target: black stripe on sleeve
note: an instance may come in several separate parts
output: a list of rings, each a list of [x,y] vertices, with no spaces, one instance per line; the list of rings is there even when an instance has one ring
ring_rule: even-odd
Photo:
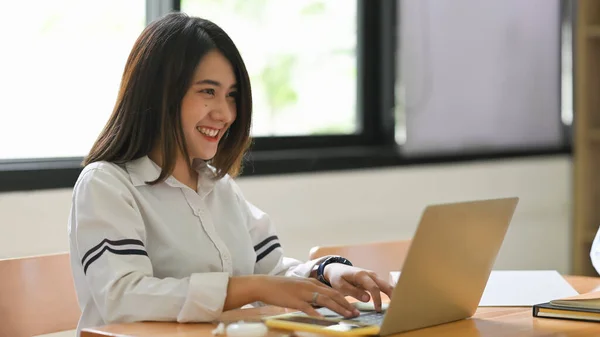
[[[254,250],[257,251],[264,246],[270,242],[274,240],[278,240],[278,237],[275,235],[268,237],[256,245],[254,246]]]
[[[129,239],[115,240],[115,241],[107,239],[104,239],[97,245],[88,250],[83,257],[81,263],[84,264],[86,259],[92,254],[99,249],[106,243],[113,246],[132,245],[138,245],[142,247],[144,247],[144,245],[142,241],[134,239]]]
[[[109,246],[105,246],[99,253],[89,259],[89,261],[85,264],[84,269],[84,274],[86,274],[88,267],[102,255],[106,251],[108,251],[114,254],[121,255],[139,255],[148,256],[147,252],[145,250],[137,249],[131,249],[117,250],[110,247]]]
[[[272,245],[260,254],[258,255],[256,259],[256,263],[257,263],[265,257],[271,252],[275,249],[280,247],[282,246],[278,243],[276,243]]]

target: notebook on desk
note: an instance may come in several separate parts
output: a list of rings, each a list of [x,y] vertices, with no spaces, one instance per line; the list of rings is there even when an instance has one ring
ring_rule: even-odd
[[[576,320],[596,322],[600,322],[600,292],[591,292],[576,296],[555,300],[533,306],[533,317],[554,318]]]

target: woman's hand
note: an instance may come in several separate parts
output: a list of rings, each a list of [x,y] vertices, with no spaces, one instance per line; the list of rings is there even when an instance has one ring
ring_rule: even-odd
[[[337,263],[333,263],[326,266],[324,270],[323,275],[333,288],[338,290],[344,295],[348,295],[353,297],[360,301],[368,302],[372,296],[374,305],[376,311],[380,312],[382,303],[381,298],[381,291],[391,298],[393,287],[387,282],[378,277],[374,272],[355,267]],[[367,291],[372,295],[370,297]]]
[[[267,304],[299,310],[311,316],[321,316],[312,305],[326,307],[335,312],[347,318],[359,316],[359,311],[351,304],[350,304],[340,292],[327,286],[316,280],[311,278],[304,278],[277,276],[263,276],[257,276],[256,294],[259,301]]]

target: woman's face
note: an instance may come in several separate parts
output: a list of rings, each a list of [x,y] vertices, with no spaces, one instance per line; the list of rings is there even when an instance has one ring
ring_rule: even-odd
[[[236,117],[236,97],[237,93],[236,78],[231,64],[219,51],[213,50],[206,54],[201,60],[196,68],[191,85],[182,101],[181,115],[183,132],[187,146],[187,150],[192,159],[197,158],[208,160],[215,156],[219,142]]]

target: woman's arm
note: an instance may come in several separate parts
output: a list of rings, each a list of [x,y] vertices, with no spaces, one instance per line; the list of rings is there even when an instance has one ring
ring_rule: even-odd
[[[250,235],[253,241],[256,255],[255,274],[262,274],[293,276],[307,278],[317,278],[317,267],[331,256],[326,256],[304,263],[297,260],[285,257],[274,226],[270,220],[268,215],[244,199],[239,189],[234,185],[240,203],[245,211]],[[363,290],[367,289],[372,294],[375,306],[379,311],[381,304],[380,290],[391,296],[392,288],[386,281],[380,279],[370,271],[337,263],[325,266],[324,278],[330,282],[332,277],[335,282],[330,286],[346,295],[353,296],[359,300],[364,301],[369,300],[369,295]]]
[[[226,297],[223,310],[225,311],[239,308],[247,304],[255,302],[259,300],[259,281],[257,277],[252,275],[247,276],[240,276],[230,277],[227,290],[227,297]]]

